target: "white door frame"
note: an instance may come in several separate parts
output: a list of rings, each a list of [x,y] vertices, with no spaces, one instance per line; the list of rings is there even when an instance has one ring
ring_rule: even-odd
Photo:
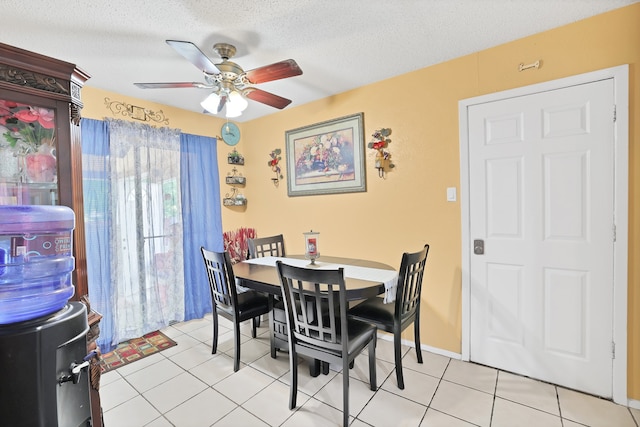
[[[614,127],[614,165],[615,169],[614,210],[616,229],[616,239],[614,246],[613,335],[615,345],[615,357],[613,361],[613,375],[612,382],[613,402],[629,406],[627,392],[627,304],[628,280],[627,275],[628,253],[628,190],[629,186],[628,161],[629,103],[628,64],[620,66],[490,94],[480,96],[459,101],[460,169],[460,191],[462,246],[461,250],[462,260],[462,359],[468,361],[470,356],[470,258],[472,251],[472,238],[470,231],[469,166],[468,109],[474,105],[558,89],[613,78],[614,86],[616,120]]]

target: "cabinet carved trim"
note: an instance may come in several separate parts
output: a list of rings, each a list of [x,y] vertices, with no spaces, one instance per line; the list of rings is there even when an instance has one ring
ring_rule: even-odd
[[[81,109],[78,105],[74,104],[70,104],[70,123],[75,126],[80,126],[81,117],[80,113]]]
[[[5,82],[32,88],[60,94],[69,95],[69,92],[66,87],[53,77],[21,69],[0,64],[0,79]]]

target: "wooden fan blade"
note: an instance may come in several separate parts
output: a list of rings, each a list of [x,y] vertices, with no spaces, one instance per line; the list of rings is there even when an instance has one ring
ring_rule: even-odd
[[[251,70],[246,72],[245,74],[250,83],[257,84],[271,81],[296,76],[302,74],[302,71],[293,59],[289,59],[283,61]]]
[[[186,41],[166,40],[167,45],[168,44],[173,48],[181,55],[194,65],[200,70],[210,74],[218,74],[219,72],[218,68],[211,61],[197,46],[190,42]]]
[[[210,88],[213,86],[198,82],[166,82],[164,83],[134,83],[134,85],[138,87],[143,89],[166,88],[189,88],[193,87],[198,88]]]
[[[243,90],[243,94],[248,98],[255,101],[271,106],[275,108],[282,109],[288,105],[293,101],[279,96],[262,90],[250,87]]]

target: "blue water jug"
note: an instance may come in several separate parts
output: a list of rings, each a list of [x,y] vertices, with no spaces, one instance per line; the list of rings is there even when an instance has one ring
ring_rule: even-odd
[[[62,206],[0,206],[0,325],[19,322],[51,314],[63,308],[74,293],[72,278],[75,262],[72,251],[72,235],[75,223],[75,214],[70,208]]]

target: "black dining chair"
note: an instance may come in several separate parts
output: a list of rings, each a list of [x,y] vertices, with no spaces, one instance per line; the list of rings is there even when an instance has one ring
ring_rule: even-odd
[[[394,339],[394,354],[398,389],[404,389],[401,349],[401,332],[412,323],[414,324],[414,338],[418,363],[423,363],[420,344],[420,307],[423,276],[429,248],[427,243],[421,251],[414,253],[403,253],[397,284],[395,302],[391,303],[384,303],[384,299],[380,297],[375,297],[368,299],[352,308],[349,312],[349,316],[355,319],[372,323],[382,330],[393,333]]]
[[[284,303],[277,297],[272,301],[273,309],[269,318],[269,325],[271,333],[271,340],[270,345],[272,358],[276,358],[277,350],[287,348],[288,335],[284,307]],[[249,258],[258,258],[270,256],[279,257],[285,257],[286,255],[283,234],[266,237],[249,239],[248,242],[249,254]]]
[[[257,258],[269,256],[282,257],[286,257],[283,234],[260,238],[248,239],[249,258]]]
[[[289,330],[290,392],[289,410],[296,408],[298,369],[298,355],[306,356],[313,359],[342,366],[343,388],[343,425],[347,427],[349,418],[349,367],[364,348],[368,348],[370,384],[371,390],[376,391],[376,367],[375,354],[377,334],[377,328],[370,323],[347,317],[348,304],[346,294],[343,267],[336,270],[321,270],[296,267],[277,261],[277,267],[281,282]]]
[[[228,252],[219,252],[209,251],[201,247],[202,254],[207,273],[212,301],[213,311],[213,337],[212,354],[216,354],[218,341],[218,314],[233,322],[235,347],[234,372],[238,371],[240,359],[240,323],[252,319],[252,337],[256,338],[257,317],[270,312],[270,301],[267,296],[250,289],[239,294],[236,288],[236,282]]]

